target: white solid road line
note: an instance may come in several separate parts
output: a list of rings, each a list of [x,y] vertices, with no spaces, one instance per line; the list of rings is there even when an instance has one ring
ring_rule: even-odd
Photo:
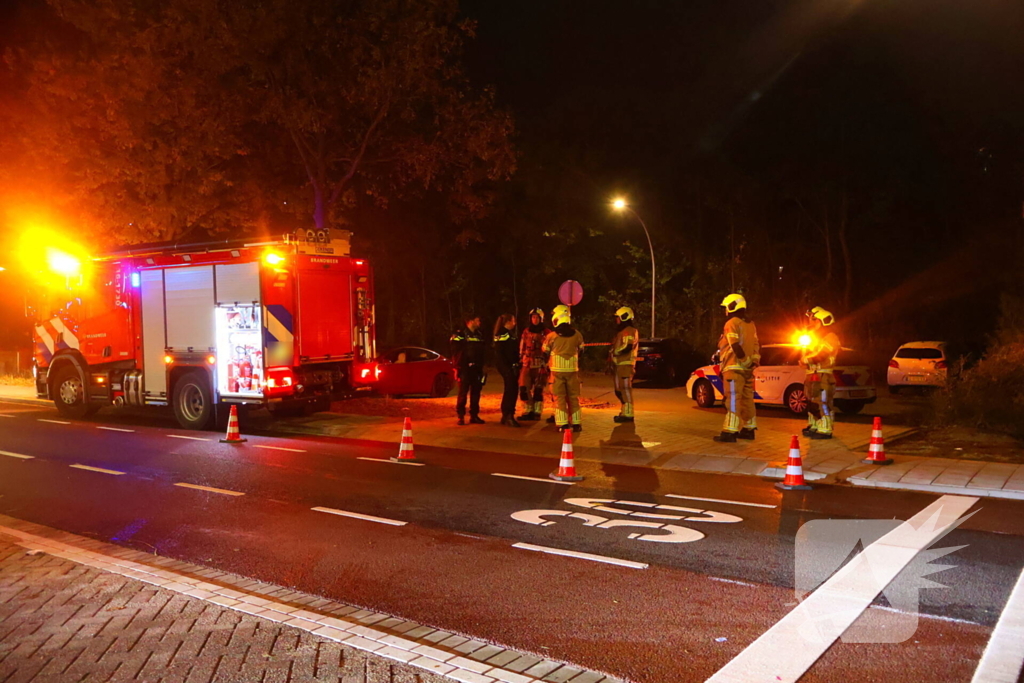
[[[200,437],[196,437],[180,435],[169,434],[168,437],[173,438],[189,440],[202,441],[209,441],[210,439]]]
[[[9,414],[0,414],[0,417],[5,418],[13,418],[16,416]]]
[[[675,494],[665,494],[667,497],[708,502],[722,503],[753,507],[773,509],[777,507],[776,505],[768,504],[763,504],[747,502],[730,500],[711,498],[698,497]]]
[[[2,455],[14,458],[27,460],[28,459],[34,459],[34,456],[26,455],[10,452],[4,451],[0,451],[0,455]]]
[[[383,463],[404,465],[419,466],[425,466],[425,463],[414,462],[396,461],[388,459],[375,458],[369,457],[361,457],[361,456],[356,459],[362,460]]]
[[[256,444],[254,447],[257,448],[273,450],[303,453],[307,452],[306,450],[283,447]]]
[[[99,426],[96,428],[103,430],[119,432],[132,433],[136,431],[132,429],[119,428],[103,426]]]
[[[645,563],[641,563],[598,555],[580,552],[535,545],[526,543],[516,543],[511,547],[527,550],[588,560],[636,569],[645,569],[650,566]]]
[[[74,464],[69,467],[90,471],[114,475],[124,475],[124,472],[101,468],[94,467],[78,464]]]
[[[869,607],[875,598],[918,554],[959,522],[962,515],[979,500],[975,497],[944,495],[907,521],[869,545],[808,596],[790,612],[709,679],[707,683],[743,683],[762,680],[795,683]]]
[[[323,507],[315,507],[311,510],[345,517],[385,524],[393,526],[404,526],[408,522],[395,520],[336,509]]]
[[[1018,683],[1024,668],[1024,571],[1022,571],[996,625],[973,677],[971,683]]]
[[[241,496],[246,495],[242,492],[239,492],[193,484],[180,482],[174,484],[175,486],[198,490],[232,496]]]
[[[543,483],[556,484],[571,486],[574,482],[566,482],[550,479],[546,479],[535,477],[518,475],[499,473],[492,473],[492,476],[525,480],[543,482]]]
[[[37,418],[37,421],[48,423],[65,425],[69,425],[72,423],[69,421],[64,421],[47,419]]]

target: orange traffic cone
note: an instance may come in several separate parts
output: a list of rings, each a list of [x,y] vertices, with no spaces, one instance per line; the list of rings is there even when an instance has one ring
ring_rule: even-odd
[[[572,482],[581,481],[585,478],[576,474],[574,460],[571,430],[565,429],[563,432],[563,441],[561,455],[558,470],[550,474],[550,478],[559,481],[570,481]]]
[[[892,459],[886,457],[884,445],[884,437],[882,431],[882,418],[876,416],[874,420],[871,439],[869,449],[868,457],[862,460],[862,463],[878,465],[889,465],[893,463]]]
[[[223,443],[228,443],[237,444],[246,442],[248,440],[241,437],[239,431],[237,406],[232,404],[228,423],[226,437],[220,440]]]
[[[404,424],[399,453],[397,457],[390,458],[395,462],[421,462],[415,457],[414,450],[412,432],[411,418],[407,416],[404,420]]]
[[[813,487],[805,483],[802,467],[802,461],[798,436],[792,435],[790,450],[785,475],[783,482],[778,483],[774,486],[783,490],[809,490]]]

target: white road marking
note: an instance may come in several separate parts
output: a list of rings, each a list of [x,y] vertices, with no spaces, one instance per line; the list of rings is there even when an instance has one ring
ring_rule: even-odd
[[[101,468],[94,467],[78,464],[74,464],[69,467],[90,471],[114,475],[124,475],[124,472]]]
[[[233,496],[241,496],[246,495],[242,492],[239,492],[228,490],[180,482],[174,484],[175,486],[221,494]]]
[[[720,582],[732,584],[740,585],[748,587],[759,587],[755,584],[742,581],[729,579],[718,577],[708,577],[710,580]]]
[[[48,423],[65,425],[69,425],[72,423],[69,421],[64,421],[47,419],[37,418],[37,421]]]
[[[763,504],[747,502],[730,500],[711,498],[698,497],[673,494],[665,494],[667,497],[707,502],[711,502],[731,504],[754,507],[773,509],[777,507],[776,505],[768,504]]]
[[[645,563],[641,563],[598,555],[554,548],[524,543],[516,543],[511,547],[527,550],[588,560],[636,569],[645,569],[650,566]]]
[[[173,438],[189,440],[202,441],[210,441],[206,438],[180,435],[170,434],[169,433],[168,437]]]
[[[16,416],[9,414],[0,414],[0,417],[7,418],[13,418]]]
[[[358,513],[323,507],[315,507],[311,510],[325,513],[357,519],[385,524],[395,526],[404,526],[408,522],[395,520]]]
[[[707,683],[743,683],[754,680],[768,680],[795,683],[869,607],[875,598],[919,553],[961,521],[961,516],[979,500],[975,497],[944,495],[907,521],[869,545],[808,596],[790,612],[709,679]]]
[[[492,473],[492,476],[542,482],[550,484],[558,484],[570,486],[575,482],[566,482],[536,477],[518,475],[499,473]]]
[[[253,446],[256,448],[283,451],[302,453],[308,452],[306,450],[283,447],[264,445],[258,445],[258,444]]]
[[[356,459],[384,463],[417,466],[425,466],[426,463],[395,461],[389,459],[385,459],[368,457],[361,457],[361,456]]]
[[[1024,571],[1022,571],[996,625],[972,679],[972,683],[1016,683],[1020,678],[1024,665]]]
[[[0,451],[0,455],[6,456],[19,459],[34,459],[34,456],[26,455],[10,452],[4,451]]]
[[[564,503],[601,511],[635,517],[678,520],[693,522],[726,523],[737,523],[743,521],[741,517],[721,512],[636,501],[603,499],[573,498],[565,498]],[[607,503],[613,505],[622,505],[637,506],[646,509],[654,509],[688,513],[683,515],[624,510],[618,508],[601,505]]]
[[[96,428],[103,430],[119,432],[132,433],[136,431],[132,429],[119,428],[103,426],[99,426]]]
[[[981,626],[982,624],[976,621],[940,615],[936,615],[919,612],[909,612],[905,610],[901,610],[890,606],[876,605],[872,605],[870,609],[875,609],[894,613],[915,615],[919,618],[936,620],[954,623],[974,625]]]

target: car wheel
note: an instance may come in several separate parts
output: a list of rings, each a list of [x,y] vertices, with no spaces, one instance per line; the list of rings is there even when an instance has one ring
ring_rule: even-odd
[[[52,385],[52,394],[54,403],[57,410],[62,416],[78,419],[84,418],[91,414],[90,407],[86,394],[83,380],[77,368],[68,363],[57,374]]]
[[[430,395],[431,398],[443,398],[448,396],[451,391],[453,384],[451,376],[445,373],[439,373],[434,379],[431,390]]]
[[[212,394],[206,373],[201,371],[190,371],[183,375],[174,386],[172,400],[172,404],[175,416],[180,426],[185,429],[196,430],[210,429],[214,424],[215,414]]]
[[[699,407],[704,408],[710,408],[714,407],[716,400],[714,388],[710,382],[705,379],[701,379],[694,384],[693,393],[693,397]]]
[[[845,414],[851,414],[851,415],[860,413],[866,405],[863,401],[848,399],[835,399],[834,403],[839,410]]]
[[[784,397],[784,404],[794,415],[806,415],[808,408],[808,401],[802,385],[792,385],[786,391]]]

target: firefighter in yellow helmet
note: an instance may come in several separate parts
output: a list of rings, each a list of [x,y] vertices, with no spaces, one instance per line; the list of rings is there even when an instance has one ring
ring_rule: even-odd
[[[746,301],[742,295],[734,293],[726,296],[721,305],[724,309],[726,320],[718,348],[718,354],[723,380],[723,390],[726,413],[723,429],[720,435],[714,437],[715,441],[733,443],[739,438],[753,440],[757,426],[753,397],[754,387],[754,371],[760,361],[759,346],[756,329],[748,314]]]
[[[635,369],[639,339],[639,332],[634,325],[635,319],[633,310],[629,307],[620,307],[615,313],[618,330],[610,346],[610,359],[614,367],[614,382],[615,394],[622,404],[620,414],[614,417],[614,421],[618,423],[634,422],[634,408],[632,392],[632,385]]]
[[[571,315],[567,306],[557,306],[552,313],[552,323],[555,329],[545,337],[543,349],[548,356],[548,365],[550,373],[549,384],[550,390],[555,400],[555,422],[560,430],[572,429],[575,433],[582,431],[580,402],[579,398],[581,389],[578,359],[584,345],[583,337],[571,324]]]
[[[808,401],[808,425],[802,433],[812,439],[832,439],[834,423],[834,399],[836,384],[834,373],[841,345],[838,337],[834,330],[835,317],[832,313],[817,306],[806,313],[811,323],[810,333],[811,341],[804,349],[801,355],[801,364],[805,370],[805,378],[804,391]]]

